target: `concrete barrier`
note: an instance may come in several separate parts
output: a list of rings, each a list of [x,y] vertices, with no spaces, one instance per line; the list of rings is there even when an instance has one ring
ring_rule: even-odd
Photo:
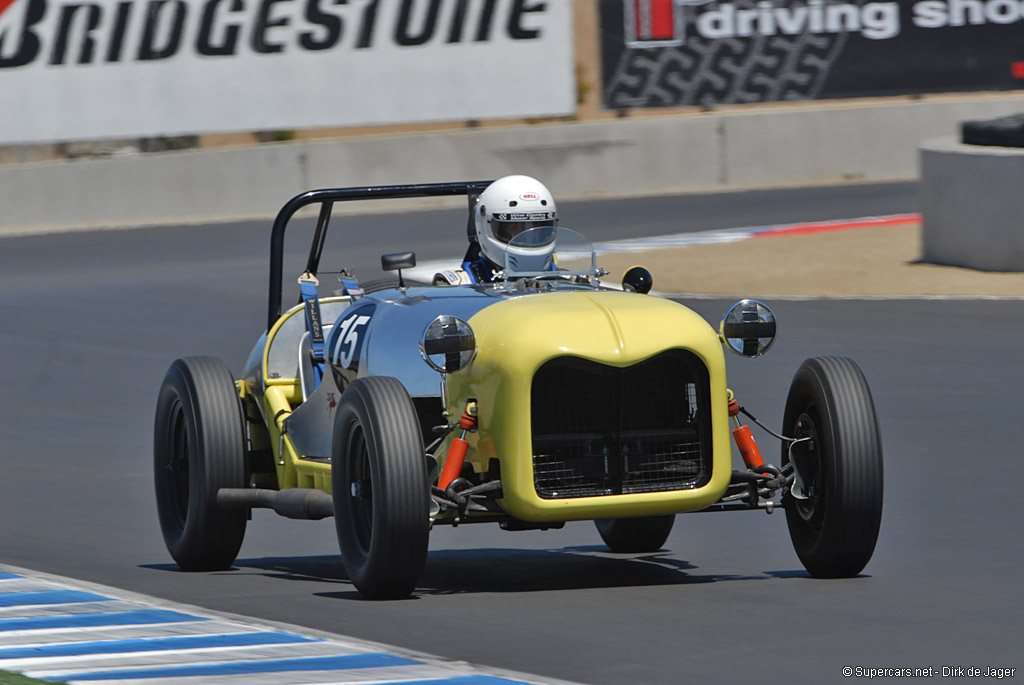
[[[542,179],[559,198],[709,191],[787,185],[911,179],[918,176],[918,147],[927,139],[954,132],[962,119],[994,117],[1024,111],[1024,94],[1002,94],[872,103],[817,103],[584,122],[562,122],[445,132],[268,144],[255,147],[161,153],[75,161],[0,165],[0,232],[12,232],[213,221],[272,216],[290,196],[309,188],[493,178],[509,173],[526,173]],[[409,201],[375,205],[376,210],[410,206]]]
[[[1021,221],[1024,216],[1024,195],[1021,191],[1024,174],[1024,149],[961,144],[955,136],[925,142],[921,148],[922,256],[923,261],[990,271],[1024,271],[1024,233],[1021,229]]]

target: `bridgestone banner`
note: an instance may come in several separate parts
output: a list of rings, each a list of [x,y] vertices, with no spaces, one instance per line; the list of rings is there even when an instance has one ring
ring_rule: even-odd
[[[571,2],[555,0],[0,0],[0,144],[221,132],[277,130],[407,122],[566,115],[575,111],[575,91]]]
[[[600,0],[603,70],[603,105],[610,109],[723,104],[1024,88],[1024,0],[907,0],[899,2],[844,0]]]

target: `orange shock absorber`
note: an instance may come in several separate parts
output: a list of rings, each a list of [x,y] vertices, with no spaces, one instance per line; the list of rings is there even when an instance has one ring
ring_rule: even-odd
[[[460,417],[459,426],[462,430],[460,437],[453,438],[438,484],[439,488],[443,490],[456,478],[460,475],[468,449],[468,441],[465,439],[467,432],[475,431],[476,425],[476,406],[474,402],[470,402],[467,406],[466,412]]]
[[[740,410],[736,399],[729,400],[729,414],[734,420],[737,426],[732,432],[739,451],[744,462],[748,469],[754,470],[758,469],[764,465],[764,463],[757,446],[754,440],[749,426],[745,425],[740,425],[737,416]]]
[[[733,430],[733,435],[744,462],[749,470],[761,468],[764,464],[758,448],[753,438],[749,426],[742,425]]]
[[[439,480],[438,487],[443,490],[460,474],[468,448],[468,441],[464,439],[465,430],[462,437],[457,437],[453,439],[448,452],[443,470]]]

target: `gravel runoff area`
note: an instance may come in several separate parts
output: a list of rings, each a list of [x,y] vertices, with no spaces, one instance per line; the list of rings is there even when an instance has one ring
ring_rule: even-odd
[[[648,268],[654,276],[654,290],[663,293],[681,293],[698,295],[798,297],[917,297],[1024,298],[1024,273],[997,273],[921,262],[921,221],[911,220],[886,227],[850,228],[806,235],[768,235],[735,242],[666,248],[640,253],[600,255],[599,264],[617,278],[630,266],[640,264]]]

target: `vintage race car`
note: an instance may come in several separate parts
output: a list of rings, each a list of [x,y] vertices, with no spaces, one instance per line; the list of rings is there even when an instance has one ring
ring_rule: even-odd
[[[554,233],[554,267],[508,262],[493,283],[426,286],[405,282],[401,271],[415,265],[413,253],[384,254],[381,265],[398,278],[362,285],[342,270],[338,290],[320,293],[319,264],[334,202],[380,198],[466,195],[471,209],[486,181],[317,190],[296,196],[283,207],[273,224],[268,322],[237,381],[222,361],[206,357],[179,358],[171,366],[160,389],[155,422],[154,457],[156,495],[162,531],[171,556],[183,570],[222,570],[235,562],[252,508],[269,508],[290,518],[317,519],[334,515],[344,569],[359,592],[369,598],[401,598],[413,592],[427,556],[429,531],[436,525],[496,523],[506,530],[559,528],[567,521],[592,520],[612,552],[652,552],[664,546],[677,513],[784,508],[794,548],[809,574],[843,578],[860,573],[873,553],[881,519],[883,479],[881,442],[870,391],[858,366],[847,358],[825,357],[806,360],[792,380],[779,433],[761,427],[782,441],[779,466],[764,462],[740,414],[758,421],[739,405],[727,386],[724,348],[752,358],[764,354],[776,338],[776,316],[764,303],[744,299],[728,309],[717,330],[685,305],[650,295],[651,275],[640,267],[626,272],[621,290],[602,287],[593,249],[582,235],[560,227]],[[312,246],[299,282],[300,303],[282,312],[284,236],[292,215],[307,205],[321,206]],[[731,441],[736,440],[743,466],[734,469]]]

